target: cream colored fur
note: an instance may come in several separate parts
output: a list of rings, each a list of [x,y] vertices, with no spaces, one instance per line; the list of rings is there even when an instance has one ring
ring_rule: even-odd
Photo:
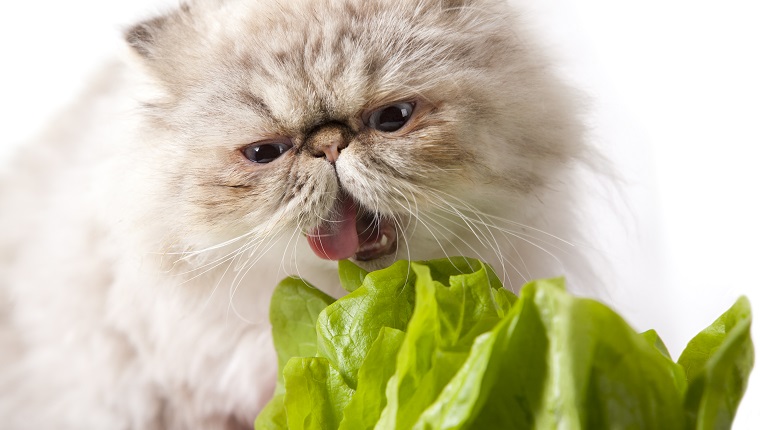
[[[3,429],[209,429],[246,428],[272,393],[276,371],[267,318],[268,299],[275,284],[287,274],[300,274],[331,294],[339,294],[334,262],[319,260],[309,249],[302,235],[328,217],[341,188],[368,210],[394,219],[400,229],[398,253],[366,264],[369,269],[385,266],[397,258],[425,259],[462,254],[489,260],[513,290],[530,278],[567,274],[574,286],[590,271],[581,246],[572,247],[556,237],[580,243],[575,231],[575,165],[592,163],[593,155],[585,148],[574,96],[557,78],[507,2],[492,0],[267,0],[211,1],[199,1],[133,28],[126,36],[132,50],[128,67],[120,63],[109,67],[85,97],[15,160],[11,173],[0,182],[2,235],[0,243],[0,341],[3,354],[0,372],[0,421]],[[349,124],[356,136],[334,165],[297,149],[310,130],[328,122]],[[368,110],[407,99],[425,107],[412,128],[392,136],[365,129],[362,120]],[[291,137],[296,148],[269,165],[256,166],[240,155],[242,146],[274,136]]]

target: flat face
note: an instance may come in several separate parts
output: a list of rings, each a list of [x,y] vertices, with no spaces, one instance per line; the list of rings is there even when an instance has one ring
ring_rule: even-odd
[[[407,2],[338,0],[281,2],[229,2],[196,4],[136,26],[126,36],[158,86],[160,95],[146,102],[148,131],[171,159],[164,167],[187,209],[185,221],[192,230],[215,232],[217,241],[244,235],[266,236],[304,234],[318,257],[334,260],[348,258],[384,266],[398,258],[425,258],[462,253],[485,246],[498,256],[499,244],[482,216],[502,216],[523,210],[522,202],[550,181],[563,162],[579,154],[578,131],[561,87],[544,68],[543,62],[515,33],[519,30],[503,2],[479,1],[447,2],[424,0]]]

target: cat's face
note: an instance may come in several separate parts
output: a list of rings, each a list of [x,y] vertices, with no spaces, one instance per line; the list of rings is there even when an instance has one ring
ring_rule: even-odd
[[[127,37],[159,88],[158,95],[146,101],[146,122],[152,139],[147,144],[165,160],[160,164],[168,198],[177,200],[173,228],[198,242],[181,244],[186,248],[208,246],[241,237],[256,237],[263,248],[268,238],[305,236],[317,256],[329,259],[353,257],[379,267],[397,258],[426,258],[446,254],[470,254],[486,240],[495,252],[488,215],[518,218],[526,202],[550,182],[560,166],[579,152],[578,131],[562,92],[540,60],[514,32],[517,26],[502,1],[380,0],[287,0],[196,2],[172,14],[134,27]]]

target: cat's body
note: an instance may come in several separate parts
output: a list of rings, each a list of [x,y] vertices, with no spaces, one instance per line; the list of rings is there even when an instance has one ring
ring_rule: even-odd
[[[395,259],[423,259],[460,254],[487,259],[514,289],[529,278],[590,272],[584,258],[550,233],[575,240],[573,163],[589,161],[571,94],[555,77],[504,1],[381,0],[215,1],[207,0],[135,27],[126,35],[141,73],[134,74],[121,64],[110,67],[81,104],[61,118],[37,144],[27,147],[1,185],[0,240],[0,421],[5,429],[162,429],[247,427],[271,394],[276,370],[266,311],[273,286],[287,274],[299,274],[331,294],[339,294],[334,259],[355,255],[370,269],[386,266]]]

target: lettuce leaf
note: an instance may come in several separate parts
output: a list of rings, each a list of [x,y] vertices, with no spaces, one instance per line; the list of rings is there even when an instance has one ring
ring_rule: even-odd
[[[755,360],[749,331],[751,315],[748,301],[743,298],[691,342],[676,363],[655,331],[636,333],[619,315],[599,302],[568,295],[562,279],[539,280],[524,286],[519,298],[504,289],[490,267],[474,259],[455,258],[424,262],[398,262],[386,269],[369,273],[348,261],[340,262],[340,281],[349,294],[334,302],[301,280],[290,278],[279,285],[273,297],[271,319],[280,361],[278,387],[275,396],[256,420],[256,429],[536,429],[595,429],[599,428],[664,429],[729,429]]]
[[[729,310],[718,318],[715,322],[692,339],[677,361],[684,368],[689,384],[685,400],[689,428],[700,429],[728,429],[731,425],[740,401],[746,389],[748,378],[754,362],[754,351],[750,335],[751,313],[749,302],[746,297],[741,297]]]
[[[294,357],[289,360],[283,370],[285,392],[284,401],[288,428],[294,430],[315,430],[331,428],[337,428],[342,418],[342,412],[352,396],[353,390],[349,389],[340,374],[331,366],[327,359],[320,357]]]
[[[396,371],[396,357],[404,339],[405,332],[384,326],[380,331],[377,338],[370,348],[362,365],[359,370],[358,378],[361,382],[349,404],[345,407],[343,420],[340,424],[339,430],[357,430],[374,428],[387,403],[387,399],[385,395],[385,388],[389,380]]]
[[[344,378],[350,388],[356,389],[358,372],[371,346],[384,326],[404,331],[409,321],[414,307],[414,288],[407,287],[408,282],[413,282],[415,278],[408,261],[399,261],[388,268],[367,274],[361,286],[346,296],[324,309],[317,320],[317,356],[326,357]],[[344,268],[350,268],[349,263],[344,263]]]
[[[306,357],[315,356],[317,352],[316,322],[321,311],[336,300],[299,278],[291,277],[282,281],[274,291],[270,306],[270,321],[272,325],[273,339],[278,358],[278,379],[274,397],[266,406],[258,416],[255,423],[255,427],[260,430],[287,428],[287,420],[285,412],[284,395],[285,391],[283,373],[287,362],[293,357]]]

